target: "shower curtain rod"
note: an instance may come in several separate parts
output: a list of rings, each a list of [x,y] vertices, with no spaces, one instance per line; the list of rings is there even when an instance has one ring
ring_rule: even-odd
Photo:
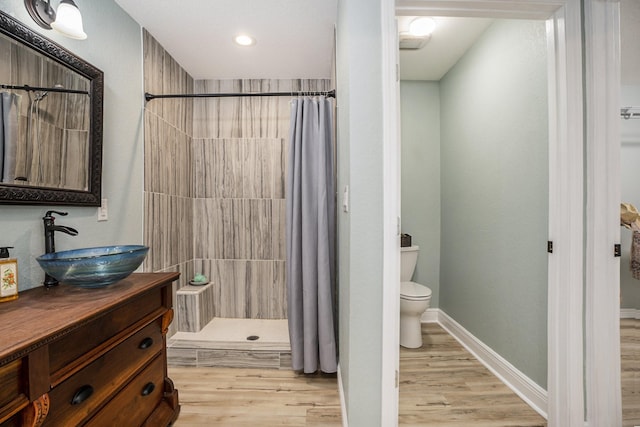
[[[625,120],[632,119],[639,119],[640,117],[640,107],[623,107],[620,112],[621,118],[624,118]]]
[[[221,97],[243,97],[284,96],[318,96],[322,95],[335,98],[336,94],[336,90],[330,90],[328,91],[308,91],[286,92],[273,92],[251,93],[209,93],[187,94],[174,94],[154,95],[156,94],[145,93],[145,100],[148,101],[158,98],[198,98]]]
[[[18,85],[12,85],[0,84],[0,89],[22,90],[26,91],[30,91],[37,92],[35,91],[52,92],[56,92],[78,94],[84,94],[88,95],[90,93],[87,91],[77,90],[61,88],[61,87],[48,88],[44,87],[38,87],[26,85],[16,86]]]

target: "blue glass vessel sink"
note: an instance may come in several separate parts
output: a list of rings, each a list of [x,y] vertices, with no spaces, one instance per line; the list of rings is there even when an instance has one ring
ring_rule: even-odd
[[[141,265],[149,250],[148,246],[138,245],[123,245],[121,246],[110,246],[86,248],[43,254],[36,259],[44,271],[62,283],[87,288],[97,288],[109,285],[127,277]]]

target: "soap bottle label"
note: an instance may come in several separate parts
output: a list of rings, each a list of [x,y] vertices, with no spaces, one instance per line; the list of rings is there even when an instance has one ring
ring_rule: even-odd
[[[18,291],[17,283],[18,279],[17,272],[17,262],[14,260],[6,260],[0,259],[0,297],[6,297],[10,296],[17,295]]]

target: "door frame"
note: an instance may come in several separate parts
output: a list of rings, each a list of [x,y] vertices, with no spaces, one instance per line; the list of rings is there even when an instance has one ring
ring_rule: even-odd
[[[620,337],[620,259],[614,255],[614,245],[620,243],[621,162],[620,113],[621,68],[620,45],[620,0],[585,0],[585,39],[586,163],[587,174],[586,193],[586,233],[587,237],[585,259],[585,345],[586,417],[588,426],[622,425]]]
[[[397,426],[399,407],[399,365],[400,345],[399,340],[400,298],[399,280],[400,276],[400,213],[401,209],[400,148],[400,104],[398,36],[394,0],[381,0],[382,51],[382,66],[383,132],[383,291],[382,318],[382,344],[381,367],[382,391],[381,426]]]
[[[550,427],[584,427],[583,323],[583,246],[584,234],[583,205],[584,193],[583,170],[583,119],[581,13],[580,0],[396,0],[396,16],[418,16],[423,15],[539,19],[546,21],[549,46],[549,169],[550,177],[549,200],[549,240],[554,242],[554,252],[549,254],[548,295],[548,401],[547,414]],[[397,390],[383,381],[383,414],[396,413],[395,422],[397,426]],[[388,61],[396,56],[389,51],[398,47],[392,41],[397,36],[383,21],[383,46],[387,51],[382,60]],[[383,324],[389,324],[390,316],[399,317],[399,311],[395,300],[386,297],[383,309]],[[396,120],[399,109],[398,103],[387,102],[384,111],[385,120]],[[385,250],[384,264],[397,265],[396,256]],[[385,225],[397,220],[389,210],[385,209]],[[399,140],[390,136],[384,138],[384,144],[399,146]],[[383,364],[383,377],[389,378],[392,363]],[[383,328],[383,341],[392,342],[389,328]],[[385,275],[385,290],[398,286]],[[382,92],[394,91],[393,86],[386,81]],[[384,201],[394,203],[390,194]],[[394,99],[393,93],[387,93],[387,99]],[[395,189],[399,194],[399,181]],[[391,351],[383,351],[388,356]]]

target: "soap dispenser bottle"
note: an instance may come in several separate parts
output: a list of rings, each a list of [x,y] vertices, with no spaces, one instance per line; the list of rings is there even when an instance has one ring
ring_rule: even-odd
[[[18,280],[17,259],[9,257],[9,250],[13,247],[0,247],[0,302],[12,301],[18,298]]]

